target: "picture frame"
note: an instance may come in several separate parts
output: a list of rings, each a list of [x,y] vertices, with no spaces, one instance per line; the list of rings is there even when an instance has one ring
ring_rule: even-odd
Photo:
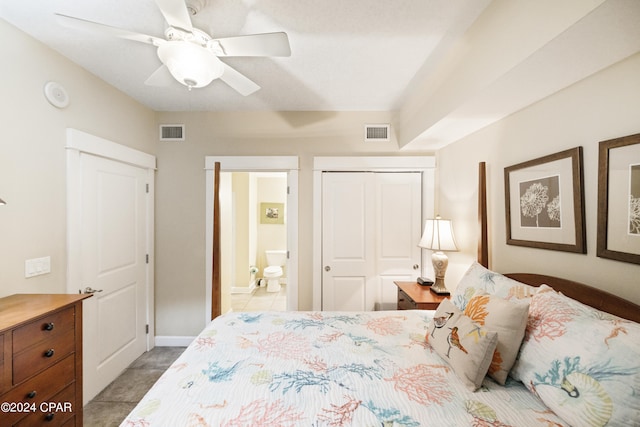
[[[584,213],[583,156],[582,147],[577,147],[504,168],[507,244],[537,248],[586,254],[586,235]]]
[[[640,134],[627,136],[599,142],[597,238],[597,256],[629,263],[640,264]]]
[[[270,203],[264,202],[260,204],[260,224],[284,224],[284,217],[285,213],[284,208],[284,203]]]

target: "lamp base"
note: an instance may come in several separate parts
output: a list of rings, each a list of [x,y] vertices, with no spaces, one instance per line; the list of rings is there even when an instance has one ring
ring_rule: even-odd
[[[450,295],[450,292],[446,288],[444,282],[444,278],[446,270],[448,266],[448,257],[442,251],[437,251],[432,254],[432,262],[435,274],[435,283],[431,286],[430,290],[438,295]]]
[[[450,293],[447,289],[444,284],[444,280],[441,278],[436,277],[436,281],[435,282],[430,288],[431,292],[432,292],[438,295],[450,295]]]

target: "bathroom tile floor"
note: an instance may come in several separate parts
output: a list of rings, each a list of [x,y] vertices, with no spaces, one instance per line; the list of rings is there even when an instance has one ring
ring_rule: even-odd
[[[250,294],[231,294],[231,307],[234,312],[270,311],[286,311],[286,285],[281,285],[281,288],[279,292],[267,292],[265,287],[258,287]]]

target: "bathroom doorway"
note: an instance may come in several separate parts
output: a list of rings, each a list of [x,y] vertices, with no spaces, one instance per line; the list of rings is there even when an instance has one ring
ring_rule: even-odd
[[[206,317],[211,320],[212,298],[220,297],[221,313],[236,309],[245,311],[274,309],[297,310],[298,306],[297,250],[298,174],[298,158],[291,156],[257,157],[250,156],[228,157],[209,157],[205,158],[207,198],[206,203]],[[214,164],[220,162],[220,186],[221,250],[221,285],[219,291],[212,288],[212,265]],[[282,266],[269,266],[266,257],[266,251],[285,251],[286,257]],[[272,280],[271,292],[267,292],[269,280]],[[280,285],[280,289],[274,289],[273,280]],[[265,275],[266,267],[280,267],[270,268]],[[247,301],[242,307],[242,298]]]
[[[286,223],[287,203],[287,172],[239,172],[221,172],[220,184],[222,229],[221,241],[222,245],[221,256],[223,289],[229,290],[222,295],[222,307],[230,306],[232,311],[283,311],[287,310],[286,291],[287,274],[286,269],[287,235]]]

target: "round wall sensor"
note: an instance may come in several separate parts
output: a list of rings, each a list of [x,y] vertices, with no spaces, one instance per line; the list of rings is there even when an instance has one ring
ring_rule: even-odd
[[[47,82],[44,87],[44,93],[47,100],[54,106],[58,108],[64,108],[68,106],[69,102],[69,98],[67,93],[65,89],[59,83],[55,82]]]

